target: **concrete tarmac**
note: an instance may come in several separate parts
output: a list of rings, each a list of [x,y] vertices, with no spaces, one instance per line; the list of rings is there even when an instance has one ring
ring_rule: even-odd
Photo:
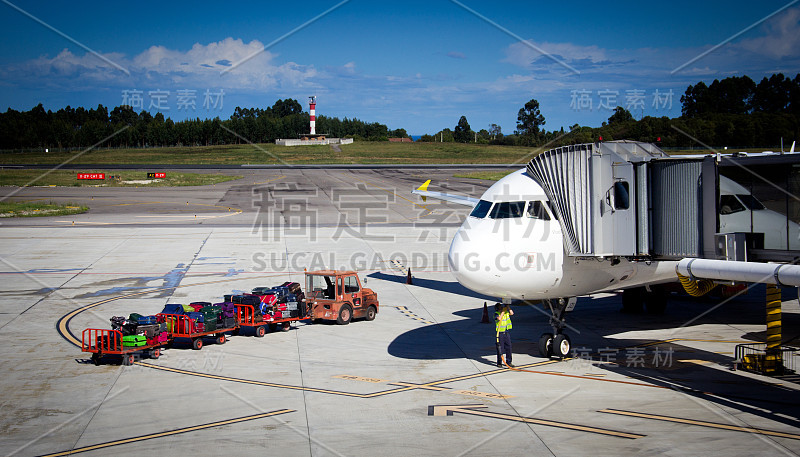
[[[800,398],[796,376],[770,378],[732,369],[735,345],[765,340],[764,289],[757,287],[737,299],[692,299],[672,294],[665,315],[621,314],[618,294],[581,297],[568,321],[576,358],[546,361],[535,347],[540,334],[550,328],[542,306],[516,306],[513,320],[514,370],[495,367],[494,325],[480,323],[484,302],[493,302],[458,285],[447,270],[449,241],[470,208],[420,199],[409,192],[428,178],[433,188],[479,196],[489,183],[452,177],[454,170],[344,170],[274,169],[221,172],[244,175],[241,180],[203,188],[1,188],[0,195],[22,200],[41,199],[86,204],[91,210],[82,216],[0,219],[0,296],[1,386],[0,453],[7,455],[139,455],[168,452],[180,455],[399,455],[793,455],[800,452]],[[289,330],[256,338],[246,332],[221,345],[209,341],[199,352],[179,343],[156,360],[144,358],[129,367],[110,357],[96,367],[80,349],[81,332],[87,328],[108,328],[110,316],[159,313],[165,303],[218,302],[227,293],[303,279],[303,269],[354,268],[380,298],[380,311],[374,322],[356,321],[348,325],[297,323]],[[794,291],[785,291],[783,332],[787,340],[800,333],[800,310]],[[409,267],[415,284],[405,284]]]

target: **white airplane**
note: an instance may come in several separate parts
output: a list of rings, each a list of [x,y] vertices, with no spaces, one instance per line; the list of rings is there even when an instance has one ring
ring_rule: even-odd
[[[786,216],[768,209],[744,187],[727,178],[720,177],[719,225],[721,233],[744,232],[764,233],[764,249],[786,249],[797,250],[800,246],[800,225],[787,220]]]
[[[564,331],[566,314],[574,309],[577,296],[624,289],[623,301],[645,299],[657,311],[667,304],[665,295],[650,290],[650,286],[676,281],[676,267],[679,261],[633,261],[620,257],[612,259],[588,259],[567,256],[561,227],[542,187],[523,168],[513,172],[493,184],[479,199],[428,190],[430,180],[411,193],[471,206],[473,210],[456,233],[451,243],[448,256],[450,269],[459,283],[473,291],[498,298],[509,304],[513,300],[541,300],[549,306],[551,313],[550,323],[554,333],[544,333],[539,340],[539,353],[563,358],[570,353],[571,341]],[[780,216],[780,225],[786,226],[786,217],[765,209],[757,209],[753,203],[757,201],[747,190],[727,178],[720,176],[723,204],[731,196],[744,205],[743,198],[753,209],[754,218],[769,215],[763,227],[765,232],[771,231],[765,226],[775,224],[774,216]],[[731,218],[725,221],[729,230],[751,227],[749,215],[747,221]],[[798,226],[793,223],[792,233],[797,234]]]

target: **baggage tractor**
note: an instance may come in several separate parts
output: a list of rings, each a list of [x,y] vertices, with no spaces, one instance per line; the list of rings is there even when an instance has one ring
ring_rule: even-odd
[[[184,312],[183,305],[177,304],[166,304],[162,311],[162,314],[184,314]]]
[[[146,345],[146,338],[142,335],[130,335],[126,336],[123,336],[122,341],[124,347],[140,347]]]

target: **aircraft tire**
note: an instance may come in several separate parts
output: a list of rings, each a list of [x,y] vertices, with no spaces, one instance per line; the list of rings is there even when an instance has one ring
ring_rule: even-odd
[[[552,343],[552,349],[553,355],[560,358],[564,358],[568,356],[571,350],[571,342],[569,338],[566,334],[560,334],[555,336]]]
[[[541,335],[538,343],[538,347],[540,356],[544,358],[550,358],[553,354],[553,334],[549,333],[545,333]]]

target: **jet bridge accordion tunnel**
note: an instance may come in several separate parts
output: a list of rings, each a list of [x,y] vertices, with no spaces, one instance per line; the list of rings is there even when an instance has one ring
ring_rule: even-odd
[[[527,167],[527,173],[543,187],[561,224],[568,255],[578,257],[614,257],[647,258],[657,260],[677,260],[687,257],[716,258],[717,212],[719,181],[718,168],[714,157],[672,159],[654,144],[622,141],[565,146],[549,150],[532,159]]]

